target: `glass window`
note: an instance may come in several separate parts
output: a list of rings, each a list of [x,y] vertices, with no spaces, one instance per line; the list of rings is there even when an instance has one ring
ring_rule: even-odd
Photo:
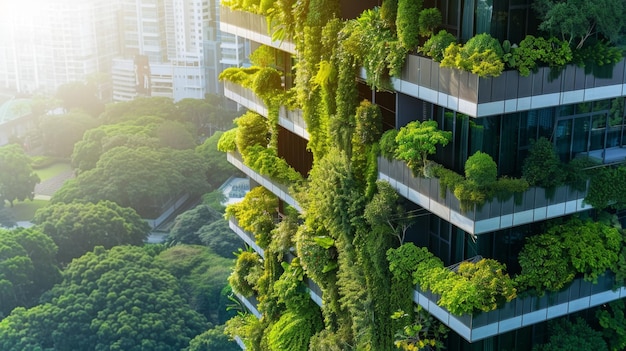
[[[589,137],[590,128],[589,127],[589,117],[585,116],[584,117],[576,118],[574,121],[573,135],[572,152],[571,158],[572,157],[581,152],[585,152],[588,151]]]
[[[562,161],[568,161],[570,157],[571,130],[572,128],[572,120],[563,120],[558,122],[555,135],[556,139],[556,144],[557,152],[559,156]]]

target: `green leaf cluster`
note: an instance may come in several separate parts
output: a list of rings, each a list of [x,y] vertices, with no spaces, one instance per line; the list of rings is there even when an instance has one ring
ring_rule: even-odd
[[[457,44],[451,44],[445,49],[443,58],[441,61],[441,67],[447,67],[456,68],[469,71],[481,77],[494,77],[500,75],[504,69],[504,64],[503,60],[504,54],[501,44],[497,40],[486,33],[482,33],[471,38],[465,45]]]
[[[419,44],[420,26],[419,20],[422,9],[423,1],[421,0],[398,0],[398,6],[396,18],[396,27],[398,39],[407,50],[415,50]]]
[[[530,185],[534,185],[546,188],[552,188],[563,183],[564,179],[564,174],[562,165],[552,142],[543,137],[531,142],[531,146],[528,155],[524,161],[522,168],[523,177],[528,181]]]
[[[566,318],[557,319],[548,323],[549,339],[547,343],[534,346],[532,351],[553,351],[576,350],[588,350],[609,351],[606,343],[602,337],[602,333],[593,329],[584,319],[578,317],[573,322]]]
[[[438,129],[438,123],[432,120],[422,121],[412,121],[400,129],[395,139],[397,146],[395,157],[406,162],[408,167],[418,174],[423,174],[424,167],[427,162],[427,156],[435,153],[438,145],[444,146],[448,144],[453,136],[451,132]]]
[[[33,171],[30,158],[18,144],[10,144],[5,146],[0,147],[0,202],[4,203],[5,201],[9,202],[12,207],[15,200],[22,201],[26,199],[32,199],[35,186],[40,180],[38,176]]]
[[[254,234],[258,245],[264,248],[268,246],[271,240],[271,233],[275,226],[275,217],[278,206],[278,198],[268,190],[260,186],[249,191],[242,201],[227,206],[225,213],[225,218],[228,219],[232,217],[236,218],[239,226],[245,230]]]
[[[444,58],[445,50],[451,45],[456,43],[456,37],[450,33],[444,30],[440,30],[437,34],[433,35],[418,49],[420,53],[422,53],[432,58],[436,62],[441,62]]]
[[[573,53],[568,43],[557,38],[553,37],[546,39],[542,37],[536,37],[528,34],[518,45],[520,46],[511,48],[511,52],[505,55],[505,60],[510,67],[518,70],[521,76],[528,76],[538,65],[542,64],[551,67],[558,67],[563,66],[571,62],[573,58]]]
[[[263,260],[256,252],[246,251],[240,251],[238,254],[234,269],[228,278],[228,281],[234,292],[238,293],[246,297],[250,297],[256,294],[258,290],[257,282],[263,274]]]
[[[541,294],[544,290],[558,291],[572,281],[577,274],[583,275],[586,280],[595,282],[599,276],[608,270],[616,268],[622,243],[622,236],[619,229],[600,222],[586,221],[576,218],[572,218],[566,223],[552,226],[546,233],[526,238],[526,243],[520,252],[518,260],[522,269],[520,274],[515,278],[521,288],[533,290]]]

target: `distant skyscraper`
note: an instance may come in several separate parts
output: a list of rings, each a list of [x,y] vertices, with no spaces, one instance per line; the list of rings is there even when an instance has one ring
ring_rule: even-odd
[[[51,1],[21,0],[19,1],[3,1],[0,5],[0,88],[23,92],[53,92],[62,84],[73,81],[82,81],[99,73],[110,73],[112,58],[119,54],[118,18],[119,8],[118,1],[82,0],[59,0]]]

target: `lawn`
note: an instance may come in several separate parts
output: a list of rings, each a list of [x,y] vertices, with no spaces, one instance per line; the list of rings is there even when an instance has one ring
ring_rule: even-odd
[[[7,203],[7,208],[13,212],[14,217],[16,221],[30,221],[32,220],[37,209],[44,207],[48,204],[48,200],[35,200],[31,201],[28,200],[21,202],[16,201],[11,209]]]
[[[40,169],[34,171],[39,177],[42,182],[60,174],[67,172],[71,170],[71,165],[66,162],[57,162],[45,168]]]

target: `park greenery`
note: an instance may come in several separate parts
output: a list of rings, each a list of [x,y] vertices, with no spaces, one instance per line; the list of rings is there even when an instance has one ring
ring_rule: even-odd
[[[184,100],[177,103],[161,98],[142,98],[131,102],[98,106],[91,100],[81,98],[83,83],[60,88],[58,97],[62,102],[65,114],[41,116],[39,125],[44,155],[29,157],[16,143],[0,148],[0,194],[2,207],[33,198],[34,188],[39,179],[33,168],[55,167],[55,162],[69,163],[71,157],[76,178],[67,182],[48,204],[35,213],[32,228],[0,229],[0,350],[94,350],[99,349],[202,350],[206,347],[228,350],[240,349],[224,332],[224,323],[234,315],[227,308],[231,292],[227,279],[234,265],[233,254],[242,244],[230,229],[215,201],[222,201],[221,197],[207,196],[207,203],[194,211],[209,209],[211,216],[182,215],[178,222],[193,222],[178,225],[174,236],[185,240],[172,240],[165,245],[144,244],[151,229],[142,217],[158,214],[167,200],[185,193],[197,198],[210,190],[215,190],[236,171],[216,149],[220,131],[230,128],[236,114],[226,108],[223,99],[209,96],[204,100]],[[3,208],[0,223],[12,228],[11,208]]]

